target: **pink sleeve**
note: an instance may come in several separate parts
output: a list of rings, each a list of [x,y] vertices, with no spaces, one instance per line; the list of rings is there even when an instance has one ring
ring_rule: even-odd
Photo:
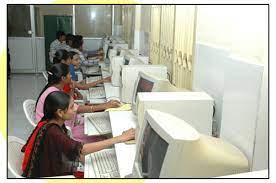
[[[79,108],[79,105],[75,103],[74,104],[74,108],[77,109]]]
[[[51,92],[56,91],[60,91],[55,87],[50,87],[46,89],[40,97],[38,103],[37,101],[36,112],[35,110],[36,114],[35,114],[36,116],[36,121],[39,122],[44,115],[44,103],[46,98]]]
[[[46,98],[42,99],[42,95],[39,99],[39,102],[38,100],[35,113],[36,117],[36,122],[39,122],[44,115],[43,112],[44,101],[45,99]]]

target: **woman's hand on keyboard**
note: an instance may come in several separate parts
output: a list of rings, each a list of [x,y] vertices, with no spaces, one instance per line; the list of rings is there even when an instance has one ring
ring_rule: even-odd
[[[132,140],[135,138],[135,130],[136,129],[132,128],[128,130],[123,132],[121,136],[120,134],[120,141],[123,142],[127,141]]]
[[[119,101],[115,100],[111,100],[107,102],[106,105],[106,109],[111,108],[116,108],[121,106],[119,105],[121,105]]]
[[[111,82],[111,76],[105,78],[103,78],[102,81],[105,82]]]

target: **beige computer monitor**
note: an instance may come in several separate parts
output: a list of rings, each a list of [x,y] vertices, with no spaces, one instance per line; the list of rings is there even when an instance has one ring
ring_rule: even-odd
[[[138,76],[134,85],[132,99],[132,110],[135,115],[137,112],[137,94],[140,92],[184,92],[189,90],[184,89],[180,89],[172,85],[168,79],[166,79],[166,76],[167,74],[163,72],[159,72],[162,73],[163,73],[160,78],[160,74],[157,74],[153,72],[146,72],[148,71],[144,69],[143,71],[142,68],[138,74]],[[152,85],[151,89],[150,90],[143,88],[147,85]]]
[[[177,117],[185,121],[186,121],[201,133],[207,135],[212,135],[213,113],[214,102],[213,98],[208,95],[207,93],[203,92],[142,92],[138,93],[136,102],[137,110],[137,114],[136,137],[139,133],[139,130],[143,123],[146,110],[151,109],[157,110],[168,113]]]
[[[144,64],[140,65],[123,65],[122,68],[122,78],[121,97],[122,101],[126,103],[132,103],[134,94],[136,94],[135,91],[137,87],[137,83],[136,81],[139,76],[139,72],[143,71],[142,72],[153,75],[153,76],[157,77],[162,80],[166,80],[167,76],[167,67],[163,65],[147,65]]]
[[[140,132],[140,139],[137,140],[136,147],[136,154],[133,169],[133,177],[138,178],[207,178],[246,172],[250,171],[248,161],[244,154],[236,147],[220,139],[200,134],[190,125],[184,121],[172,115],[155,110],[147,110],[146,113],[143,125]]]

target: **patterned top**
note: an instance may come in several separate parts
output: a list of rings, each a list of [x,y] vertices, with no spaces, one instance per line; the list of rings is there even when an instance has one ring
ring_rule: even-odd
[[[64,43],[62,43],[57,39],[55,40],[50,44],[50,48],[49,57],[51,62],[53,63],[53,58],[55,55],[56,51],[62,49],[66,49],[66,44]]]
[[[95,142],[98,141],[106,139],[104,138],[106,137],[98,136],[88,136],[84,134],[84,116],[83,118],[80,114],[76,114],[73,118],[72,120],[67,120],[65,121],[65,125],[71,128],[72,133],[74,140],[85,143]],[[52,87],[47,88],[40,97],[37,103],[36,110],[36,121],[40,121],[44,115],[44,103],[47,96],[51,93],[55,91],[60,91],[59,89],[53,86],[50,86]],[[75,102],[75,108],[78,109],[79,105],[78,106]]]
[[[83,146],[82,143],[76,141],[70,138],[66,133],[67,131],[64,125],[60,126],[54,123],[50,123],[46,121],[42,121],[44,122],[40,122],[31,135],[26,144],[21,151],[25,152],[24,157],[24,161],[22,167],[23,172],[22,176],[29,178],[43,177],[56,176],[67,175],[71,175],[75,172],[78,165],[79,161],[80,154]]]

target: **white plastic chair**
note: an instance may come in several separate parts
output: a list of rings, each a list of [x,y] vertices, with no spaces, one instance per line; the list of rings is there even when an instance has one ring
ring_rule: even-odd
[[[42,72],[42,73],[46,81],[47,83],[48,81],[48,73],[45,71]]]
[[[24,178],[20,175],[22,175],[21,164],[22,166],[23,157],[24,153],[21,152],[21,148],[24,146],[25,142],[25,141],[19,138],[12,136],[8,136],[8,168],[13,175],[17,178]]]
[[[35,127],[37,124],[35,117],[35,107],[36,101],[35,101],[31,99],[28,99],[24,101],[23,104],[23,109],[26,116],[26,117],[31,125]]]
[[[23,102],[23,109],[27,119],[28,119],[29,123],[34,127],[36,127],[37,124],[35,116],[35,107],[36,101],[35,101],[31,99],[28,99]],[[72,133],[72,131],[70,127],[66,126],[67,130],[68,130],[67,134],[73,139],[74,139]]]
[[[10,171],[15,177],[16,178],[25,178],[21,176],[23,172],[22,172],[21,168],[24,155],[25,154],[20,151],[26,142],[23,140],[17,137],[13,136],[8,136],[8,168]],[[64,176],[60,176],[46,177],[43,178],[76,178],[72,175],[68,175]]]

